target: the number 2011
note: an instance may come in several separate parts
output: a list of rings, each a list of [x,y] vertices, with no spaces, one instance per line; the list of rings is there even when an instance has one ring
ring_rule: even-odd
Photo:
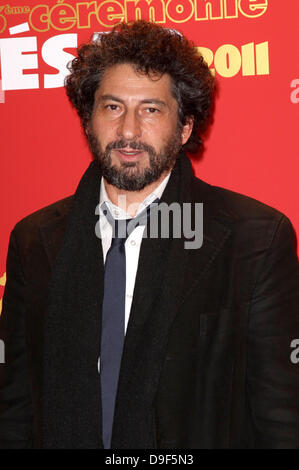
[[[204,47],[199,47],[197,48],[202,54],[213,74],[218,73],[221,77],[230,78],[236,76],[240,71],[243,76],[264,75],[269,75],[270,71],[269,60],[269,44],[267,40],[266,42],[255,44],[253,42],[243,45],[239,48],[234,45],[228,44],[223,45],[218,48],[215,53],[211,49]]]

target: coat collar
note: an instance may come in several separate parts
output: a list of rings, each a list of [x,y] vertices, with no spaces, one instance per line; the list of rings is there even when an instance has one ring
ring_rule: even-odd
[[[214,187],[200,179],[193,176],[190,160],[182,153],[171,175],[170,179],[161,199],[161,202],[166,202],[170,203],[179,198],[181,202],[203,202],[205,215],[204,228],[204,238],[203,251],[207,245],[211,242],[217,245],[218,235],[217,237],[218,230],[229,226],[238,220],[238,215],[226,208],[224,208]],[[53,267],[62,242],[70,212],[73,204],[74,196],[69,196],[58,203],[52,216],[44,223],[40,225],[41,238],[46,251],[49,264],[52,269]],[[183,175],[183,180],[186,181],[180,188],[179,194],[175,200],[174,186],[177,182],[177,178],[178,164],[180,164]],[[214,219],[218,224],[207,225],[206,221]]]

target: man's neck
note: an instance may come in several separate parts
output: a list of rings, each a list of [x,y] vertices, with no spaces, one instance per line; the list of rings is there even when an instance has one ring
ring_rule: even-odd
[[[146,198],[160,185],[164,178],[168,175],[171,170],[166,171],[162,173],[162,174],[158,180],[148,185],[140,191],[128,191],[119,189],[111,184],[104,178],[105,187],[107,195],[112,203],[125,211],[132,217],[134,217],[141,202]]]

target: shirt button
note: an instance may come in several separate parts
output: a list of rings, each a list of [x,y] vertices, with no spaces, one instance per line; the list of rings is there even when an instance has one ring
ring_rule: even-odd
[[[119,212],[115,210],[114,213],[117,217],[119,214]]]
[[[136,241],[135,240],[131,240],[131,242],[130,242],[132,246],[135,246],[136,245]]]

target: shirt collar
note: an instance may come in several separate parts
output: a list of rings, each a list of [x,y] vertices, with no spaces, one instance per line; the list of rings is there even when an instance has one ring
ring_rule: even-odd
[[[104,178],[102,176],[101,180],[100,191],[100,208],[102,208],[102,204],[105,202],[107,206],[114,218],[119,219],[126,219],[132,217],[128,213],[116,205],[112,203],[107,194],[104,182]],[[136,213],[136,217],[138,215],[156,199],[160,199],[162,195],[170,177],[171,170],[166,177],[162,181],[158,187],[141,202]]]

